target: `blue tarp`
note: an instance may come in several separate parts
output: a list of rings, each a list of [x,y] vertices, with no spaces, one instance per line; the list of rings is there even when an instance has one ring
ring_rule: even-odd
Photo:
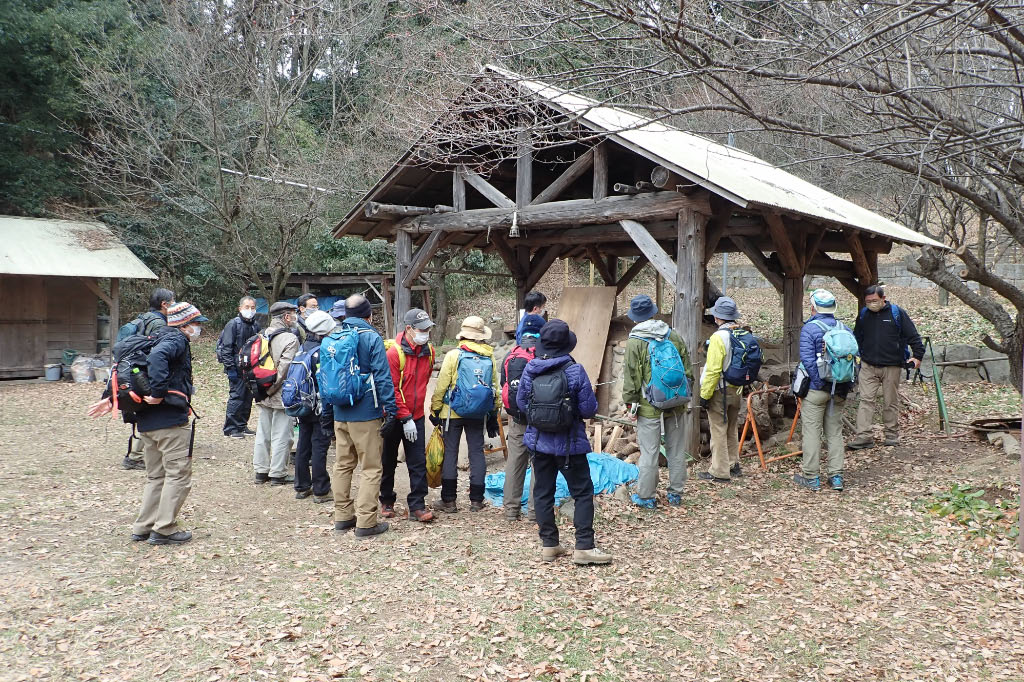
[[[611,455],[603,453],[589,453],[588,457],[595,494],[611,493],[619,486],[636,480],[638,476],[638,468]],[[485,479],[485,498],[495,507],[503,506],[504,471],[487,475]],[[556,505],[569,496],[568,488],[563,476],[559,472],[556,482],[555,503]],[[527,504],[532,477],[532,468],[527,470],[521,502],[521,507]]]
[[[316,296],[320,310],[329,312],[337,300],[343,300],[347,297],[341,296]],[[268,315],[269,311],[269,306],[266,299],[261,297],[256,298],[257,314]],[[291,303],[297,305],[297,298],[282,299]]]

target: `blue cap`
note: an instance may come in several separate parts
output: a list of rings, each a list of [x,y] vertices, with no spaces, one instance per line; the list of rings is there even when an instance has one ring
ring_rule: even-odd
[[[722,320],[732,321],[737,319],[741,316],[735,302],[731,297],[723,296],[718,298],[710,311],[711,315]]]
[[[837,306],[837,302],[835,297],[830,291],[823,289],[817,289],[811,293],[810,298],[811,302],[820,313],[834,313]]]
[[[330,311],[330,315],[335,319],[341,319],[346,317],[346,310],[345,301],[343,299],[335,301]]]
[[[520,332],[538,335],[546,322],[542,316],[535,314],[529,314],[524,316],[521,323]]]
[[[658,309],[652,300],[648,295],[641,294],[636,296],[631,300],[629,310],[627,313],[628,318],[636,323],[643,322],[650,319],[658,314]]]

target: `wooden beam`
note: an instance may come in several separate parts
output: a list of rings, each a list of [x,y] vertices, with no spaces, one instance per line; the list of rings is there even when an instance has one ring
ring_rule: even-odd
[[[396,333],[395,328],[395,321],[394,311],[392,303],[391,289],[388,278],[384,278],[381,283],[381,295],[384,312],[385,332],[389,339],[394,337]]]
[[[609,182],[607,153],[609,147],[603,142],[594,147],[593,164],[593,181],[592,196],[594,200],[600,200],[608,197],[608,182]]]
[[[787,354],[786,359],[787,363],[799,361],[799,340],[803,319],[802,315],[803,309],[803,280],[802,276],[787,276],[784,281],[783,290],[783,318],[784,350]]]
[[[860,301],[863,301],[863,291],[865,287],[860,284],[857,280],[852,277],[840,276],[835,278]]]
[[[522,131],[520,135],[520,142],[516,168],[516,178],[515,205],[520,208],[530,204],[532,199],[533,171],[533,151],[531,146],[528,132]]]
[[[696,358],[700,340],[700,333],[704,307],[704,282],[706,278],[706,264],[704,258],[706,246],[706,229],[708,217],[691,210],[684,210],[678,214],[678,227],[675,290],[672,318],[673,326],[680,335],[690,353],[690,358]],[[700,422],[700,409],[692,409],[684,417],[684,447],[690,454],[699,452]]]
[[[526,274],[520,271],[518,260],[514,248],[508,244],[504,235],[497,233],[491,234],[491,243],[496,251],[515,278],[520,279],[525,279]]]
[[[805,273],[812,260],[817,253],[825,236],[826,230],[822,227],[817,230],[809,243],[803,255],[802,264],[802,268]]]
[[[480,232],[473,236],[466,244],[461,247],[460,251],[464,252],[477,247],[479,243],[486,237],[486,232]]]
[[[624,290],[648,264],[647,258],[643,256],[639,256],[635,261],[618,280],[616,284],[616,293],[621,294]]]
[[[456,169],[453,173],[452,179],[453,183],[452,201],[452,205],[456,212],[461,212],[466,210],[466,195],[465,178],[461,169]]]
[[[557,245],[553,245],[548,247],[534,256],[530,263],[530,270],[525,279],[525,290],[528,291],[536,285],[557,258],[562,254],[564,247]]]
[[[388,204],[370,201],[364,206],[364,215],[369,218],[381,215],[396,217],[405,217],[431,214],[441,212],[449,212],[454,209],[445,206],[426,207]]]
[[[444,237],[438,245],[437,248],[438,250],[446,248],[449,246],[460,237],[463,236],[457,232],[448,232]]]
[[[412,258],[412,242],[411,235],[407,232],[399,231],[396,236],[396,255],[395,278],[396,287],[394,305],[394,329],[398,329],[402,324],[405,314],[411,307],[411,291],[409,285],[405,284],[406,275]]]
[[[462,165],[461,172],[467,183],[475,189],[498,208],[516,208],[516,203],[510,199],[502,192],[496,188],[480,175]]]
[[[764,216],[775,250],[779,255],[786,274],[792,276],[802,276],[800,262],[780,215],[773,213],[766,213]]]
[[[444,233],[440,232],[435,232],[430,234],[428,240],[416,252],[409,265],[408,271],[404,273],[402,285],[406,287],[411,287],[419,277],[427,266],[436,251]]]
[[[101,289],[93,278],[79,277],[80,280],[85,284],[88,289],[109,306],[108,307],[113,309],[113,303],[111,297]]]
[[[375,225],[367,234],[362,237],[364,241],[370,241],[378,237],[396,224],[393,220],[382,220]]]
[[[566,168],[561,175],[531,201],[532,205],[550,202],[556,199],[583,174],[593,166],[594,150],[590,149]]]
[[[730,236],[729,238],[751,262],[758,270],[772,285],[775,289],[781,293],[783,292],[783,275],[771,267],[764,255],[752,241],[746,237],[736,236]]]
[[[621,220],[620,224],[647,259],[667,281],[675,283],[677,278],[677,265],[658,242],[642,224],[633,220]]]
[[[865,285],[872,283],[871,278],[871,269],[866,256],[859,234],[855,231],[851,230],[846,230],[845,236],[851,257],[859,282]]]
[[[609,268],[607,263],[602,256],[596,247],[590,246],[587,251],[591,262],[607,286],[615,286],[615,276]]]

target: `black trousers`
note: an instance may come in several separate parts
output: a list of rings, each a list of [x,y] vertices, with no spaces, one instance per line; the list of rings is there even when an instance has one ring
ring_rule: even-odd
[[[413,444],[403,438],[401,426],[392,430],[383,440],[382,463],[382,473],[379,498],[381,504],[395,504],[397,497],[394,488],[399,444],[403,446],[410,482],[410,492],[407,498],[409,512],[426,509],[425,498],[428,491],[425,456],[425,432],[424,417],[414,421],[417,431],[417,440]]]
[[[226,408],[226,414],[223,432],[229,434],[242,431],[247,427],[253,402],[253,396],[247,383],[240,377],[233,379],[229,377],[229,395]]]
[[[557,456],[531,451],[533,469],[531,486],[534,486],[536,519],[542,544],[545,548],[559,545],[559,536],[554,507],[557,474],[562,473],[575,504],[574,521],[576,536],[576,549],[585,550],[594,548],[593,520],[594,516],[593,487],[587,455]]]
[[[296,445],[294,489],[298,491],[311,490],[316,495],[326,495],[331,489],[331,481],[326,467],[327,453],[330,442],[330,434],[324,430],[319,416],[300,419],[298,440]]]
[[[463,432],[465,433],[470,469],[470,484],[469,497],[470,501],[484,501],[486,460],[483,450],[485,424],[484,420],[452,418],[442,420],[441,427],[446,429],[443,434],[445,449],[442,471],[442,482],[441,497],[442,501],[455,501],[457,496],[457,490],[459,447]]]

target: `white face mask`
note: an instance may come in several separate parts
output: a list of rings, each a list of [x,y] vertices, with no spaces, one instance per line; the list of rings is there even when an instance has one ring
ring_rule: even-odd
[[[198,326],[190,326],[188,330],[185,333],[188,338],[190,342],[195,340],[199,338],[201,334],[202,328]]]
[[[422,345],[426,344],[429,340],[429,333],[425,331],[418,331],[413,334],[413,340],[414,344],[418,345]]]
[[[239,311],[241,315],[245,320],[251,320],[255,315],[255,309],[243,309]]]

